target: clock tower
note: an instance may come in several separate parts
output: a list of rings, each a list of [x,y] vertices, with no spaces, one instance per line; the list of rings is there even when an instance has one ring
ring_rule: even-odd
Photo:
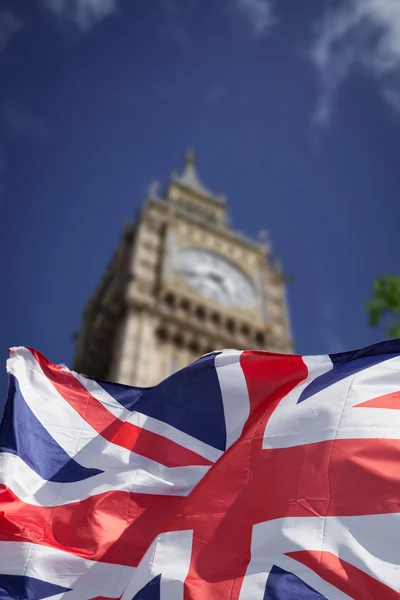
[[[77,342],[74,369],[85,374],[138,386],[152,386],[205,353],[224,348],[259,349],[285,353],[292,350],[285,295],[286,279],[277,261],[272,260],[266,239],[256,242],[231,228],[225,197],[214,194],[203,185],[197,174],[193,150],[186,153],[183,173],[173,173],[165,189],[160,193],[158,183],[152,184],[135,223],[126,226],[120,243],[96,291],[87,304]]]

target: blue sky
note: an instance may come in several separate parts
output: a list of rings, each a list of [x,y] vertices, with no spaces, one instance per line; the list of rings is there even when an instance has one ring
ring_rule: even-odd
[[[384,330],[369,330],[363,304],[369,297],[374,277],[398,271],[400,248],[399,224],[400,150],[400,4],[392,0],[274,0],[21,0],[17,3],[3,0],[0,11],[0,238],[2,277],[0,347],[3,360],[10,345],[33,345],[55,362],[70,363],[73,351],[72,334],[78,329],[83,305],[93,291],[119,239],[124,220],[133,218],[153,178],[166,182],[173,167],[180,166],[186,146],[196,147],[200,175],[209,188],[226,189],[234,227],[253,237],[264,226],[286,272],[294,278],[287,292],[297,353],[324,353],[362,346],[384,337]]]

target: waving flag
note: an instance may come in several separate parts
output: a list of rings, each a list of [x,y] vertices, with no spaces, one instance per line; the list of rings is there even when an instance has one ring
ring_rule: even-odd
[[[314,357],[252,352],[225,351],[208,354],[153,388],[141,389],[91,379],[50,363],[38,351],[25,348],[12,348],[8,362],[9,380],[8,398],[0,432],[0,598],[70,600],[318,600],[323,599],[400,600],[400,341],[390,341],[352,352]]]

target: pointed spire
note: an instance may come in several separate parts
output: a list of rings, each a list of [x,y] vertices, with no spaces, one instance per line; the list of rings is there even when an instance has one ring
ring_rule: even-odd
[[[263,250],[266,254],[271,251],[271,245],[269,239],[268,231],[264,228],[263,228],[259,230],[258,235],[260,245]]]
[[[189,167],[195,168],[195,152],[194,148],[191,147],[186,150],[185,155],[185,170]]]
[[[197,173],[195,161],[195,149],[191,147],[186,150],[184,158],[184,166],[182,174],[177,176],[175,172],[172,173],[172,179],[195,191],[201,192],[201,193],[224,203],[226,199],[215,196],[201,181]]]
[[[199,178],[196,170],[195,163],[195,152],[193,148],[188,148],[185,153],[184,160],[184,167],[182,175],[173,177],[188,187],[201,192],[208,195],[212,195],[202,183]]]
[[[188,148],[185,153],[184,162],[184,171],[182,177],[182,179],[187,181],[191,186],[200,189],[205,189],[198,177],[195,165],[195,152],[193,148]]]
[[[151,182],[148,191],[148,195],[153,198],[158,198],[159,194],[160,185],[158,181],[156,180],[155,180]]]

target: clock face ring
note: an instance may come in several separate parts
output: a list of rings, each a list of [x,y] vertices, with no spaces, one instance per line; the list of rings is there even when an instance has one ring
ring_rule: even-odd
[[[219,255],[207,250],[195,248],[184,248],[175,255],[174,266],[181,277],[194,289],[203,296],[220,304],[228,305],[239,308],[249,308],[257,304],[257,295],[255,287],[250,278],[239,268],[233,263]]]

